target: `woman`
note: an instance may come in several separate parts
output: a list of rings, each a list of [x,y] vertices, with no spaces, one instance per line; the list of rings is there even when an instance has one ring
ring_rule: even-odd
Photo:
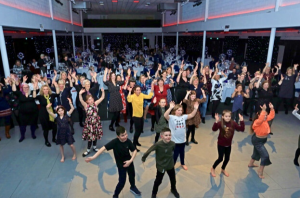
[[[29,85],[25,83],[22,84],[22,92],[18,91],[17,91],[14,79],[13,82],[12,87],[12,91],[16,94],[19,99],[19,108],[20,126],[20,130],[21,136],[18,142],[22,142],[25,138],[26,126],[30,125],[32,139],[36,139],[35,133],[37,122],[38,114],[38,110],[37,106],[35,102],[36,94],[36,92],[38,88],[38,84],[36,81],[33,87],[33,91],[31,92]]]
[[[140,135],[143,130],[144,121],[143,118],[143,107],[144,99],[151,99],[153,95],[153,92],[154,86],[152,82],[151,91],[148,96],[142,93],[141,94],[141,89],[138,85],[133,88],[134,94],[131,94],[132,88],[128,88],[129,90],[128,96],[127,97],[127,101],[130,103],[132,103],[133,113],[133,119],[135,127],[135,131],[134,135],[133,144],[136,148],[136,146],[141,146],[141,145],[138,141]],[[139,149],[136,150],[139,152]]]
[[[5,129],[5,135],[7,139],[10,139],[11,137],[9,133],[10,129],[11,116],[12,112],[11,108],[6,98],[8,95],[12,90],[12,89],[9,83],[10,80],[9,77],[5,79],[4,78],[5,86],[4,85],[0,83],[0,119],[2,118],[4,119]],[[0,139],[1,141],[1,137]]]
[[[41,88],[39,94],[41,95],[36,96],[36,99],[39,101],[40,105],[39,116],[40,122],[42,126],[44,138],[45,140],[45,144],[47,147],[51,147],[51,145],[48,140],[49,129],[50,130],[52,130],[52,142],[56,143],[56,138],[55,140],[57,130],[56,125],[54,122],[54,117],[50,116],[47,110],[47,106],[50,102],[52,104],[57,96],[59,95],[54,93],[53,93],[48,85],[43,85]],[[53,109],[52,106],[50,110],[53,112]]]
[[[278,69],[278,74],[281,75],[282,75],[280,82],[278,83],[280,86],[279,92],[278,97],[279,95],[279,100],[277,104],[276,113],[278,112],[278,109],[283,100],[283,102],[285,110],[285,114],[288,114],[289,105],[290,107],[293,103],[292,98],[293,100],[294,94],[294,84],[298,73],[297,70],[298,64],[294,64],[294,68],[290,67],[287,68],[286,74],[282,74],[281,71],[281,67],[282,67],[281,63],[278,63],[279,71]]]
[[[60,74],[60,76],[59,80],[63,80],[65,84],[65,86],[66,88],[73,87],[73,83],[71,87],[72,80],[69,76],[71,75],[69,72],[69,75],[65,72],[63,70]],[[57,74],[55,70],[54,71],[55,75]],[[68,109],[67,111],[69,111]]]
[[[120,96],[121,94],[123,108],[120,113],[123,114],[124,122],[127,123],[127,119],[126,106],[127,106],[126,103],[126,99],[123,91],[126,90],[128,82],[129,82],[129,78],[127,77],[124,82],[124,84],[120,86],[120,91],[119,89]],[[124,80],[123,73],[122,71],[121,74],[122,75],[117,75],[117,81],[121,81]]]
[[[187,74],[185,70],[181,69],[177,77],[176,82],[178,83],[175,91],[175,95],[176,103],[181,103],[185,96],[186,92],[187,91],[188,91],[190,86],[189,81],[187,77]],[[186,112],[186,104],[183,104],[183,112]]]
[[[82,128],[83,126],[83,120],[84,114],[84,110],[79,100],[79,93],[78,95],[79,91],[83,88],[83,83],[86,79],[86,77],[84,76],[71,76],[74,78],[75,82],[75,88],[77,92],[76,101],[76,107],[78,112],[79,120],[79,124]],[[78,83],[78,78],[80,82],[80,84],[78,84]]]
[[[136,82],[137,85],[141,87],[141,91],[142,93],[147,95],[149,91],[151,88],[152,79],[150,77],[150,72],[146,73],[148,74],[146,78],[146,76],[142,74],[139,79],[140,80]],[[143,104],[144,110],[144,121],[147,122],[147,121],[146,117],[148,112],[149,106],[148,102],[149,103],[151,103],[146,100],[144,100],[144,106]],[[136,78],[136,74],[135,72],[135,76]]]
[[[201,66],[200,71],[203,76],[205,76],[207,82],[206,85],[208,91],[207,100],[207,110],[209,110],[210,98],[210,97],[212,94],[212,84],[211,80],[213,73],[211,69],[210,70],[209,66],[205,66],[203,69],[203,64],[201,61]],[[217,63],[216,61],[215,66],[217,69],[218,62]]]
[[[108,111],[112,113],[113,115],[111,122],[109,126],[109,130],[114,131],[116,130],[113,128],[114,122],[116,127],[120,126],[118,121],[120,116],[120,112],[123,108],[122,100],[120,92],[119,93],[120,86],[124,84],[124,81],[117,81],[115,73],[111,72],[109,78],[108,82],[107,79],[108,68],[105,68],[105,70],[103,80],[104,84],[108,87],[108,90],[110,94],[109,101],[109,107]]]
[[[256,89],[258,93],[258,99],[255,108],[255,110],[256,114],[259,110],[261,105],[262,107],[265,104],[267,107],[266,106],[266,110],[269,114],[270,110],[269,107],[268,109],[268,104],[272,102],[273,94],[269,87],[269,84],[267,80],[266,80],[263,82],[261,87],[259,86],[262,80],[263,76],[263,74],[261,74],[257,83],[256,84]],[[271,127],[272,123],[273,120],[270,120],[269,123],[269,127]],[[271,135],[274,135],[272,134],[274,133],[270,132]]]
[[[162,80],[163,80],[165,85],[167,84],[171,84],[171,82],[174,84],[173,80],[171,75],[168,75],[166,70],[163,70],[161,76]],[[170,87],[171,88],[167,90],[167,102],[170,103],[173,99],[171,90],[173,87],[174,86]]]
[[[215,119],[214,117],[220,102],[222,98],[223,84],[223,83],[227,78],[227,77],[222,71],[222,78],[219,77],[221,76],[216,73],[218,72],[215,72],[211,80],[212,84],[212,86],[211,99],[213,103],[212,108],[212,118]]]
[[[259,167],[253,163],[256,161],[259,161],[261,158],[260,167],[258,173],[259,178],[264,179],[263,173],[264,169],[264,167],[270,165],[271,163],[268,152],[264,145],[267,141],[268,134],[270,133],[270,128],[268,122],[274,119],[275,115],[274,107],[273,107],[272,103],[269,103],[270,114],[267,113],[267,105],[265,104],[261,106],[260,105],[261,111],[258,112],[254,118],[253,122],[250,129],[251,133],[253,133],[252,139],[251,141],[254,147],[250,162],[249,161],[248,167]]]

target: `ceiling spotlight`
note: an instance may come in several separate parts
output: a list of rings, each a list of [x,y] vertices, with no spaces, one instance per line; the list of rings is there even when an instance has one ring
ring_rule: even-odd
[[[105,2],[101,1],[98,3],[102,6],[105,4],[103,3]]]
[[[201,0],[197,2],[192,6],[194,7],[198,6],[202,4],[202,0]]]
[[[150,4],[150,2],[147,2],[145,6],[149,6]]]
[[[177,11],[178,10],[172,10],[170,14],[171,15],[175,15]]]

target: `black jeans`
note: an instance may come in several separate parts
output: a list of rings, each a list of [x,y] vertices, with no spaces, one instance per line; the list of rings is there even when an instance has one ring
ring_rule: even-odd
[[[84,109],[78,104],[76,104],[77,109],[79,118],[79,123],[80,123],[84,122],[83,117],[84,119]]]
[[[236,110],[238,111],[232,112],[232,118],[237,124],[239,121],[239,114],[243,115],[243,113],[241,109]]]
[[[139,118],[140,117],[133,117],[134,124],[135,128],[135,131],[133,141],[134,146],[136,146],[136,145],[138,142],[138,140],[143,130],[144,122],[144,121],[143,117]]]
[[[256,113],[256,109],[255,111],[257,100],[255,99],[251,99],[250,102],[249,107],[250,105],[250,113],[249,117],[252,118],[254,117],[252,117],[253,113]]]
[[[57,132],[57,124],[55,122],[49,121],[50,128],[52,129],[52,140],[56,140],[55,139]],[[48,139],[49,130],[44,130],[43,135],[44,135],[45,143],[49,142]]]
[[[114,123],[116,123],[115,126],[119,126],[118,119],[119,121],[120,115],[120,111],[116,111],[118,112],[110,112],[114,115],[113,116],[111,120],[110,126],[113,126]]]
[[[218,156],[219,154],[218,158],[213,165],[214,170],[223,160],[224,154],[225,156],[225,158],[223,164],[221,168],[222,168],[224,171],[230,159],[231,150],[231,146],[227,147],[218,145]]]
[[[177,144],[176,142],[175,146],[173,158],[174,158],[174,164],[176,163],[178,156],[179,154],[180,156],[181,165],[185,165],[184,161],[185,153],[185,143],[181,143]]]
[[[124,187],[126,182],[126,173],[128,173],[129,181],[132,188],[135,187],[135,175],[134,164],[132,163],[126,168],[123,167],[121,168],[118,167],[119,179],[119,181],[116,187],[114,194],[114,196],[118,196]]]
[[[213,103],[212,106],[212,116],[214,119],[215,114],[220,102],[220,100],[213,100],[212,103]]]
[[[158,142],[160,135],[160,133],[156,133],[155,139],[155,143]]]
[[[169,177],[171,184],[171,189],[174,190],[176,189],[176,182],[175,171],[174,167],[170,170],[165,171],[162,173],[157,170],[157,173],[152,192],[153,195],[156,195],[158,191],[159,186],[162,182],[162,181],[165,173],[166,171],[169,176]]]
[[[191,133],[191,140],[195,140],[195,125],[188,125],[188,128],[186,138],[187,143],[189,141],[189,137]]]
[[[156,116],[155,115],[151,115],[151,128],[154,128],[154,125],[156,121]]]

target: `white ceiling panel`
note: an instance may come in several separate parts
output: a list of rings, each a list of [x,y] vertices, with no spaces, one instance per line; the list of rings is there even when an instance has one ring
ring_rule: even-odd
[[[88,14],[106,14],[104,15],[113,14],[156,14],[157,12],[157,5],[160,3],[174,3],[174,0],[139,0],[139,3],[134,3],[133,1],[135,0],[118,0],[118,2],[113,4],[112,0],[88,0],[93,3],[92,4],[92,11],[89,11]],[[99,2],[101,1],[105,4],[101,6]],[[148,3],[150,3],[150,5],[148,6],[144,6]]]

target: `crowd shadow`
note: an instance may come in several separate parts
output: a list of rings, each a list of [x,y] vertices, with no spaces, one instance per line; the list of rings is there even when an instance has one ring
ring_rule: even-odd
[[[213,197],[217,195],[218,196],[223,196],[225,188],[225,186],[224,177],[222,173],[219,178],[220,178],[219,184],[217,185],[215,181],[215,177],[210,176],[210,180],[211,188],[206,192],[205,193],[203,197]]]
[[[251,139],[252,135],[249,135],[242,140],[243,141],[239,141],[237,142],[238,144],[238,148],[240,152],[242,152],[242,148],[248,144],[252,146]]]

